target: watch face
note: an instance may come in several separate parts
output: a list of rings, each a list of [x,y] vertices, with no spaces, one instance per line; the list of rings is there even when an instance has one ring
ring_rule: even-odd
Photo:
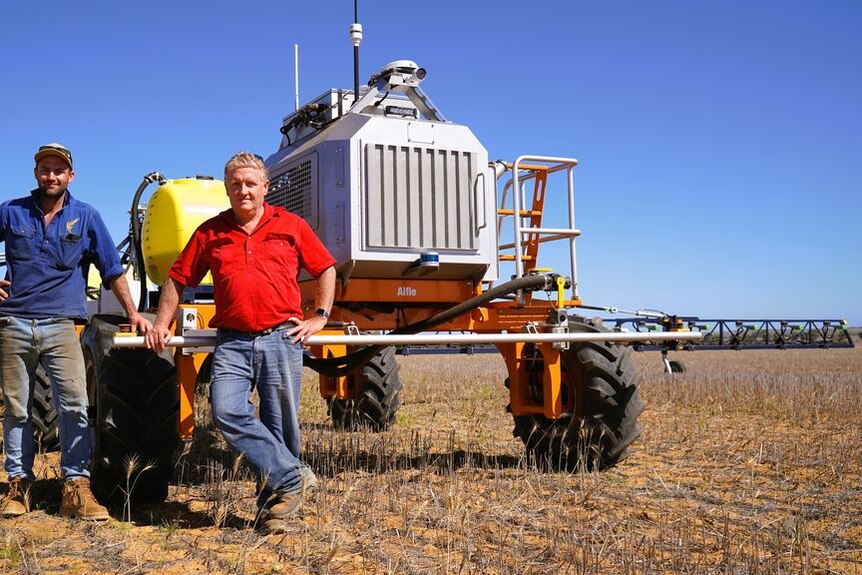
[[[327,319],[329,318],[329,313],[327,313],[324,309],[320,308],[319,307],[316,311],[316,315],[322,316],[323,317]]]

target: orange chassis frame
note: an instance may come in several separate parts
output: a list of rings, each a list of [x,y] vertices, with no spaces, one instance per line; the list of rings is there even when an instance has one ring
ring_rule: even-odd
[[[351,279],[347,284],[338,286],[331,321],[355,325],[359,331],[378,330],[387,331],[427,319],[442,311],[480,294],[481,286],[475,282],[458,280],[386,279]],[[549,419],[555,419],[573,410],[573,405],[564,405],[562,390],[564,377],[559,346],[549,343],[530,344],[517,342],[496,345],[506,362],[509,377],[511,410],[514,415],[540,414]],[[564,300],[561,291],[555,301],[533,299],[530,293],[525,294],[523,306],[512,300],[490,302],[436,327],[434,331],[456,331],[480,333],[522,332],[527,324],[541,324],[547,322],[550,313],[560,308],[580,305],[580,300]],[[207,354],[202,352],[186,352],[177,347],[175,359],[178,373],[180,406],[179,435],[184,440],[191,439],[194,428],[195,390],[199,372]],[[528,362],[523,353],[525,345],[534,345],[542,357],[542,402],[531,400],[528,391],[529,379]],[[332,377],[320,375],[320,395],[325,398],[348,399],[358,392],[350,376]],[[206,329],[215,311],[212,303],[180,305],[180,313],[187,309],[196,309],[196,329]],[[320,358],[341,357],[354,350],[353,346],[339,345],[310,346],[313,356]],[[314,310],[313,281],[302,282],[303,309]],[[393,304],[393,311],[388,313],[376,311],[370,314],[358,309],[363,304]],[[343,334],[343,329],[326,329],[321,334]],[[574,401],[570,393],[568,403]]]

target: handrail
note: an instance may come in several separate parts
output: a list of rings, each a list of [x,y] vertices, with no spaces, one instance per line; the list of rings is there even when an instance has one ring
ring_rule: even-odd
[[[538,243],[545,243],[549,241],[569,240],[569,257],[572,299],[578,300],[577,260],[575,246],[575,238],[581,234],[575,226],[574,193],[573,169],[578,165],[578,159],[549,156],[531,155],[522,155],[509,165],[512,175],[511,180],[505,183],[502,191],[500,208],[498,212],[498,250],[514,248],[515,277],[524,277],[524,239],[531,235],[538,238]],[[565,170],[567,179],[566,184],[566,196],[568,207],[568,228],[556,228],[530,227],[525,224],[525,203],[523,183],[536,178],[537,169],[541,169],[548,175]],[[514,241],[510,244],[501,244],[500,240],[503,218],[513,216],[514,228]],[[512,214],[501,213],[500,210],[507,210],[506,205],[510,189],[512,191],[513,205]],[[521,169],[532,173],[521,174]]]
[[[308,337],[300,342],[307,346],[324,345],[394,345],[484,343],[494,344],[519,342],[544,343],[567,342],[571,343],[586,342],[609,342],[624,343],[670,341],[694,341],[702,339],[702,334],[694,332],[641,333],[637,332],[557,333],[459,333],[379,334],[343,335],[319,334]],[[169,347],[206,347],[216,345],[216,330],[205,330],[209,333],[189,336],[173,336],[165,343]],[[116,348],[139,348],[147,346],[143,336],[115,335],[112,344]]]

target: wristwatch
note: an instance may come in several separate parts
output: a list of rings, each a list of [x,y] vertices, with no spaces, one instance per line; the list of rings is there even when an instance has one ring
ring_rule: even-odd
[[[322,308],[318,308],[315,313],[315,314],[324,318],[325,319],[329,319],[330,315],[326,310]]]

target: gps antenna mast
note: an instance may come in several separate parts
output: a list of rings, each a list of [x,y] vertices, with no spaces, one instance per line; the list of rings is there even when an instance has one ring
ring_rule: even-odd
[[[360,96],[359,91],[359,46],[362,40],[362,26],[358,22],[358,0],[354,0],[354,23],[350,25],[349,36],[353,46],[354,64],[354,102],[358,101]]]
[[[299,71],[298,44],[294,44],[294,48],[295,56],[294,60],[295,66],[295,111],[299,111]]]

